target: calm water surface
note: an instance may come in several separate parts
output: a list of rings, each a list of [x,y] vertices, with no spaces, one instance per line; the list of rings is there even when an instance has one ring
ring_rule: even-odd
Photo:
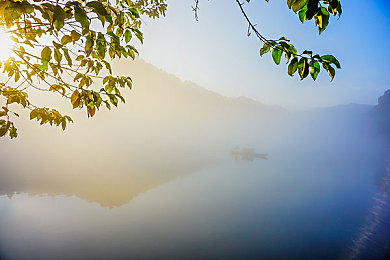
[[[298,154],[285,151],[271,153],[269,160],[242,161],[229,158],[218,163],[182,176],[142,192],[125,203],[111,207],[70,195],[49,195],[42,192],[37,194],[21,191],[16,194],[0,196],[0,259],[14,259],[129,259],[184,259],[219,259],[337,259],[345,257],[374,203],[372,198],[379,191],[375,185],[373,170],[376,162],[364,153],[354,153],[346,155],[339,153],[325,155],[311,151]]]

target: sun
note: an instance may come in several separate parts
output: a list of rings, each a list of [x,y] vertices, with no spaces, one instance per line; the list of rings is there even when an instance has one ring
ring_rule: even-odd
[[[14,42],[10,39],[9,34],[5,33],[2,31],[0,31],[0,61],[4,61],[11,57],[13,55],[12,48],[14,46]]]

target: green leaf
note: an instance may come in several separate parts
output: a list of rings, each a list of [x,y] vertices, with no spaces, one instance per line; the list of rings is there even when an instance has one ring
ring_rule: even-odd
[[[280,64],[281,58],[283,52],[281,48],[279,47],[275,47],[272,52],[272,57],[275,63],[278,65]]]
[[[54,51],[54,56],[55,60],[59,63],[57,64],[60,64],[62,59],[62,55],[59,50],[60,49],[55,48]]]
[[[319,7],[319,0],[309,0],[307,6],[306,16],[306,20],[311,20],[318,11]]]
[[[79,55],[76,57],[76,61],[82,61],[85,57],[83,55]]]
[[[292,54],[290,52],[286,51],[285,54],[286,60],[287,58],[286,64],[290,62],[289,61],[290,59]]]
[[[140,18],[140,16],[138,10],[135,8],[129,8],[129,11],[133,14],[135,18]]]
[[[109,98],[111,103],[115,106],[117,106],[118,102],[118,101],[117,97],[113,94],[109,94]]]
[[[80,103],[80,92],[79,94],[78,90],[75,90],[72,95],[71,98],[71,103],[73,106],[73,108],[75,108],[79,107]]]
[[[279,41],[282,40],[289,42],[290,40],[289,41],[286,37],[282,36],[284,37],[280,37],[279,40]]]
[[[30,120],[31,120],[37,117],[39,113],[40,112],[36,109],[35,109],[31,111],[30,114]]]
[[[6,135],[10,126],[10,124],[7,124],[0,127],[0,137],[2,137]]]
[[[109,54],[111,58],[114,58],[115,56],[115,52],[114,48],[110,47],[109,50]]]
[[[75,20],[80,23],[83,28],[89,28],[89,25],[90,23],[86,13],[85,10],[77,5],[75,5],[74,8],[75,13],[74,14]]]
[[[89,2],[85,5],[92,8],[96,14],[98,14],[104,16],[108,15],[108,13],[107,11],[101,2],[97,1],[91,1],[93,2]]]
[[[315,61],[310,63],[310,71],[311,77],[314,79],[312,80],[316,80],[317,77],[320,71],[320,65],[318,61]]]
[[[23,9],[22,10],[27,13],[33,13],[35,9],[35,6],[26,1],[22,1],[22,5]]]
[[[42,64],[38,65],[35,65],[38,69],[42,71],[46,71],[48,70],[48,66],[49,62],[44,60],[42,60]]]
[[[143,33],[137,29],[131,28],[131,29],[135,34],[137,38],[138,38],[141,43],[143,43]]]
[[[306,4],[307,0],[288,0],[287,3],[289,8],[293,10],[295,12],[296,12],[303,8]]]
[[[99,56],[103,59],[105,58],[106,50],[106,44],[104,36],[100,31],[98,34],[98,36],[96,41],[96,45]]]
[[[66,128],[66,125],[67,123],[65,118],[64,117],[61,121],[61,126],[63,130],[64,132]]]
[[[47,46],[42,50],[41,55],[41,57],[43,61],[49,61],[51,60],[51,56],[52,52],[50,48]]]
[[[61,41],[62,45],[66,45],[68,43],[72,42],[72,37],[68,35],[64,35],[61,39]]]
[[[281,41],[280,43],[279,41],[280,46],[281,46],[283,51],[288,51],[289,47],[290,49],[290,44],[286,43],[288,42]]]
[[[75,42],[79,40],[81,36],[82,35],[77,32],[78,31],[72,30],[71,33],[71,35],[70,35],[73,42]]]
[[[325,62],[322,63],[324,69],[328,72],[331,78],[331,81],[333,81],[335,74],[335,69],[329,64]]]
[[[17,129],[12,125],[9,129],[9,134],[11,138],[12,139],[17,137],[18,136],[17,131]]]
[[[16,94],[12,94],[14,95],[11,95],[8,97],[7,104],[18,103],[19,105],[20,101],[20,97]]]
[[[87,36],[86,38],[85,47],[85,51],[87,55],[88,57],[92,51],[92,50],[94,43],[94,42],[91,36]]]
[[[113,20],[111,15],[109,14],[105,16],[106,21],[110,23],[112,25],[113,24]]]
[[[328,10],[334,15],[336,15],[338,11],[337,10],[339,4],[339,0],[330,0],[329,3]]]
[[[260,56],[261,56],[266,53],[269,52],[270,48],[270,46],[266,41],[266,44],[265,42],[263,46],[260,50]]]
[[[5,7],[4,12],[4,18],[7,24],[9,24],[13,22],[15,20],[19,18],[20,18],[23,13],[23,8],[21,2],[16,2],[8,1],[8,5]]]
[[[321,56],[321,59],[325,60],[336,65],[336,66],[339,70],[341,67],[340,62],[332,55],[325,55]]]
[[[276,41],[272,40],[268,40],[267,43],[267,44],[271,46],[271,47],[276,45]]]
[[[313,53],[314,52],[306,50],[302,52],[304,53],[302,54],[306,54],[310,56],[311,58]]]
[[[64,10],[58,5],[56,5],[55,7],[54,5],[53,16],[53,23],[57,30],[61,29],[64,26],[65,14]]]
[[[302,23],[306,20],[306,13],[308,9],[306,4],[299,12],[298,14],[299,18]]]
[[[11,126],[11,122],[9,121],[5,122],[4,120],[1,120],[0,134],[0,138],[1,137],[6,135],[8,131]]]
[[[291,76],[293,76],[296,71],[297,71],[298,65],[298,60],[295,56],[291,61],[288,67],[288,74]]]
[[[342,13],[342,8],[340,0],[338,4],[337,10],[339,14],[339,18],[340,17]]]
[[[130,30],[126,30],[124,34],[125,41],[126,43],[130,42],[131,38],[132,38],[132,34]]]
[[[318,27],[319,33],[320,34],[326,29],[329,23],[329,12],[323,7],[322,6],[315,16],[315,20]]]
[[[62,49],[64,53],[65,58],[67,61],[69,66],[71,67],[72,65],[72,60],[69,54],[68,49],[62,48]]]
[[[299,61],[298,66],[298,72],[301,78],[301,80],[302,80],[308,76],[309,72],[309,68],[307,58],[302,57]]]
[[[65,88],[59,85],[55,84],[54,84],[50,86],[49,91],[58,92],[62,94],[63,96],[66,92]]]
[[[53,44],[56,49],[63,47],[62,46],[62,44],[60,44],[54,41],[52,41]]]
[[[110,63],[104,60],[103,59],[103,64],[104,62],[106,69],[110,72],[108,73],[112,74],[112,71]]]

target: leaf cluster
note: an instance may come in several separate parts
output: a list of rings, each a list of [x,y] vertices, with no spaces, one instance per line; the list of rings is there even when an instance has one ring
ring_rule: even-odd
[[[16,136],[10,116],[14,115],[9,109],[9,105],[21,105],[22,108],[30,110],[30,119],[37,119],[42,124],[48,123],[66,128],[67,123],[74,121],[68,116],[63,116],[55,109],[35,106],[27,94],[30,90],[53,92],[61,98],[68,99],[73,108],[84,108],[89,118],[93,116],[103,103],[107,109],[111,109],[111,105],[117,106],[120,101],[125,102],[122,93],[123,88],[131,88],[133,82],[129,76],[114,75],[111,66],[111,60],[117,58],[135,58],[138,52],[134,45],[134,39],[143,42],[143,34],[141,30],[142,15],[154,18],[164,15],[167,7],[165,0],[97,0],[93,1],[85,0],[67,0],[63,1],[43,0],[15,0],[11,1],[2,1],[0,5],[0,27],[8,33],[14,42],[13,57],[0,63],[0,67],[8,79],[0,85],[0,104],[5,103],[5,109],[0,113],[1,125],[1,136],[9,134],[11,138]]]
[[[288,74],[293,77],[296,71],[302,80],[310,74],[313,80],[316,80],[321,68],[320,64],[322,64],[323,69],[327,71],[332,81],[335,76],[335,70],[334,66],[339,69],[341,68],[340,62],[332,55],[323,55],[321,56],[318,54],[313,55],[312,51],[305,50],[300,54],[297,53],[297,49],[284,37],[283,37],[276,41],[274,40],[270,40],[266,41],[260,51],[261,56],[266,53],[271,51],[273,60],[278,66],[282,60],[283,53],[287,61],[286,64],[288,64]]]
[[[302,23],[307,20],[311,20],[314,18],[315,23],[318,28],[320,34],[326,29],[329,23],[329,19],[330,15],[336,16],[337,15],[340,17],[342,13],[342,8],[340,0],[288,0],[287,3],[289,8],[293,10],[296,14],[298,12],[299,19]]]
[[[254,25],[252,24],[238,0],[236,0],[249,24],[248,35],[250,35],[250,30],[254,31],[256,36],[263,42],[262,48],[260,50],[260,56],[262,56],[266,53],[271,52],[273,60],[277,65],[279,65],[283,56],[286,58],[288,66],[288,74],[293,77],[296,71],[302,80],[310,74],[312,79],[316,80],[321,70],[321,65],[324,70],[327,71],[332,81],[334,78],[336,73],[335,68],[340,69],[341,67],[340,62],[332,55],[323,55],[315,54],[311,51],[306,50],[299,54],[296,48],[286,37],[282,37],[277,40],[268,40],[258,32]],[[329,23],[329,15],[338,16],[342,15],[342,9],[340,0],[287,0],[288,7],[298,14],[299,18],[302,23],[307,20],[314,19],[320,34],[326,29]],[[246,0],[249,4],[251,0]]]
[[[329,19],[330,15],[336,16],[337,14],[340,18],[342,11],[341,0],[287,0],[288,7],[296,13],[298,13],[299,18],[302,23],[305,21],[314,19],[315,23],[318,28],[320,34],[325,30],[329,23]],[[245,0],[249,3],[250,3],[250,0]],[[269,0],[264,1],[269,2]]]

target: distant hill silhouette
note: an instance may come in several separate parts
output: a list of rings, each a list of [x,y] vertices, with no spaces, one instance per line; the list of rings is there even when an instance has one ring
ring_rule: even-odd
[[[379,130],[390,142],[390,90],[387,90],[382,96],[378,98],[378,105],[373,109],[373,113],[376,120],[377,120]]]

